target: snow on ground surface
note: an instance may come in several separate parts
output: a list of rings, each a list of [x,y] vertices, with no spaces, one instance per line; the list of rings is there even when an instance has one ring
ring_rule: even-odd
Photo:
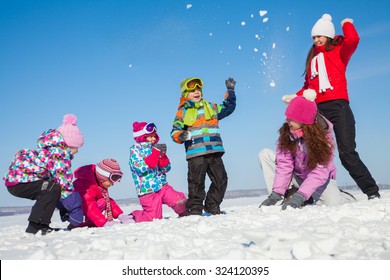
[[[82,228],[69,231],[62,231],[51,233],[45,236],[24,233],[26,227],[28,214],[0,217],[0,260],[73,260],[77,259],[84,260],[205,260],[292,260],[296,259],[345,260],[390,260],[390,190],[381,191],[382,198],[369,201],[360,191],[354,190],[353,193],[358,201],[336,207],[308,206],[302,209],[288,209],[282,212],[278,206],[261,208],[257,207],[267,196],[227,199],[223,202],[222,207],[228,214],[208,217],[194,216],[179,218],[168,208],[164,208],[165,219],[146,223],[132,224],[120,224],[110,228]],[[65,228],[66,224],[60,221],[58,213],[54,212],[52,226]],[[126,214],[139,207],[139,205],[133,204],[122,207]]]

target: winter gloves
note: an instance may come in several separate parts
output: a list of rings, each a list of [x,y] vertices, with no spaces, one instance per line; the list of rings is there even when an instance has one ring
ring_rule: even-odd
[[[296,192],[290,197],[285,198],[285,199],[282,204],[282,210],[286,210],[288,206],[292,207],[293,208],[297,208],[303,206],[306,199],[304,195],[298,192]],[[263,201],[259,207],[268,206],[272,206],[276,204],[279,201],[283,200],[283,197],[279,194],[273,191],[272,192],[268,197],[267,199]]]
[[[272,192],[268,197],[267,199],[263,201],[259,207],[266,206],[270,206],[274,205],[279,201],[283,199],[283,197],[279,194],[273,191]]]
[[[190,132],[189,132],[185,130],[178,136],[178,139],[182,142],[183,142],[187,141],[191,139],[191,135]]]
[[[64,222],[67,221],[73,226],[77,226],[83,222],[84,212],[83,214],[82,205],[82,201],[79,193],[74,191],[71,195],[63,199],[60,199],[58,203],[57,202],[57,207],[60,211],[61,220]]]
[[[303,194],[299,193],[300,192],[295,192],[290,198],[284,201],[282,206],[282,210],[284,210],[289,206],[293,208],[297,208],[303,206],[306,199]]]
[[[233,78],[229,77],[225,82],[226,87],[228,91],[230,91],[228,90],[234,91],[236,83],[236,82]]]
[[[167,145],[165,144],[156,144],[155,146],[159,151],[160,149],[160,155],[163,155],[161,154],[166,153],[167,147]]]

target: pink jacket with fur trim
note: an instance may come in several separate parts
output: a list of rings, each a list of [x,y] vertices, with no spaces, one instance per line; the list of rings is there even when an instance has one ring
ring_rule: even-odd
[[[98,227],[102,227],[107,221],[107,219],[98,206],[98,200],[104,200],[101,190],[99,188],[97,180],[95,175],[96,165],[92,164],[80,167],[74,171],[74,175],[76,179],[73,184],[75,189],[75,191],[79,192],[82,199],[82,206],[86,219],[86,223],[80,226],[94,226],[87,222],[89,221]],[[110,198],[113,218],[117,218],[123,212],[114,200]]]
[[[343,99],[349,101],[346,76],[346,69],[350,59],[357,48],[360,39],[356,30],[353,24],[349,22],[345,22],[342,27],[344,36],[338,36],[341,40],[339,44],[335,46],[333,50],[327,51],[325,50],[325,46],[315,47],[315,53],[316,55],[321,52],[324,54],[326,69],[329,81],[334,90],[328,89],[324,92],[319,93],[319,76],[317,76],[313,79],[311,79],[311,69],[308,70],[305,77],[305,82],[303,88],[296,93],[298,95],[302,95],[304,90],[309,88],[315,90],[317,94],[316,103],[320,103],[333,100]]]
[[[295,155],[290,152],[281,150],[278,144],[276,151],[276,173],[273,186],[273,191],[283,195],[289,186],[292,176],[294,175],[298,177],[303,181],[299,188],[299,192],[303,194],[307,200],[318,188],[322,186],[330,179],[335,179],[336,173],[336,168],[333,162],[333,156],[327,165],[319,165],[311,171],[307,167],[307,161],[308,155],[304,138],[297,141],[297,151]],[[332,134],[333,126],[329,121],[324,118],[328,127],[327,138],[334,142]]]

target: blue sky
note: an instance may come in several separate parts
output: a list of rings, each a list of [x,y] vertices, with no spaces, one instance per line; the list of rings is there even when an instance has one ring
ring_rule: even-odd
[[[226,151],[224,159],[229,178],[229,190],[266,188],[257,159],[257,153],[264,147],[274,148],[278,136],[277,131],[284,120],[285,105],[281,101],[281,95],[294,93],[302,87],[304,62],[311,43],[310,30],[324,12],[332,15],[337,34],[341,33],[340,22],[347,17],[352,18],[362,40],[349,65],[347,73],[351,104],[356,120],[358,152],[378,183],[390,183],[388,162],[390,155],[389,109],[390,39],[390,1],[293,1],[258,0],[254,1],[102,1],[96,0],[40,1],[0,0],[0,90],[1,96],[0,125],[1,129],[0,170],[3,177],[15,152],[23,148],[35,148],[38,135],[48,128],[58,128],[65,113],[74,113],[78,118],[78,125],[85,137],[85,146],[81,148],[73,162],[73,169],[85,164],[96,163],[109,156],[118,160],[125,175],[122,181],[110,189],[111,197],[118,198],[137,197],[128,164],[129,147],[133,144],[132,125],[134,121],[156,122],[162,142],[167,143],[172,166],[167,180],[174,188],[186,192],[187,165],[183,146],[173,142],[169,135],[180,97],[179,84],[182,79],[191,76],[200,76],[204,81],[204,99],[220,104],[225,92],[224,80],[231,75],[236,80],[237,107],[235,112],[219,124]],[[28,200],[12,197],[3,186],[0,190],[0,206],[31,205]],[[352,184],[352,180],[336,158],[339,185]],[[260,11],[268,12],[260,17]]]

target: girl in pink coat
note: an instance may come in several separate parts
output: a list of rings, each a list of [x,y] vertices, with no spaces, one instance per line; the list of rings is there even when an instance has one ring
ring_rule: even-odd
[[[306,203],[333,205],[343,203],[346,198],[350,197],[339,190],[335,181],[336,169],[333,163],[334,140],[332,134],[332,124],[322,116],[317,113],[317,107],[315,103],[302,96],[297,96],[289,104],[285,113],[286,117],[286,121],[279,130],[280,136],[277,144],[276,155],[271,151],[267,149],[261,151],[259,155],[259,160],[264,172],[266,184],[271,194],[260,206],[271,206],[284,199],[281,209],[285,210],[288,207],[297,208],[302,206]],[[296,192],[292,194],[288,192],[292,179],[293,179]],[[315,96],[314,91],[308,90],[306,96]]]
[[[108,189],[111,187],[122,178],[123,174],[117,161],[113,159],[104,159],[96,165],[92,164],[83,166],[75,170],[74,175],[76,179],[73,183],[76,191],[79,193],[82,199],[82,206],[85,217],[85,222],[80,225],[80,227],[105,227],[114,225],[120,222],[123,223],[127,223],[134,222],[131,215],[126,215],[113,199],[109,197]]]

